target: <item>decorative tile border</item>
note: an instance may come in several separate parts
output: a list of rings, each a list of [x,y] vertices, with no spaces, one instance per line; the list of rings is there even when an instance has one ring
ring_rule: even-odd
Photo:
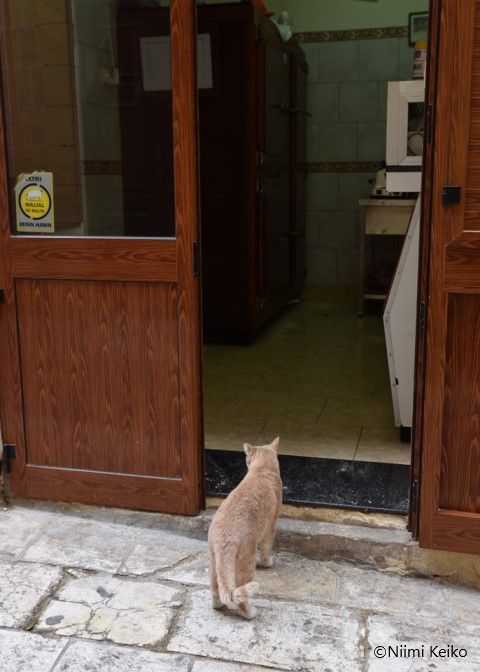
[[[298,32],[294,34],[294,40],[300,43],[333,42],[338,41],[368,40],[390,38],[408,37],[408,27],[398,26],[393,27],[373,28],[315,32],[317,31],[307,32]]]
[[[381,162],[368,162],[365,161],[361,162],[309,162],[298,165],[298,172],[317,173],[351,173],[372,172],[376,172],[381,169],[384,164]]]
[[[110,175],[122,175],[122,161],[114,161],[86,160],[82,161],[83,169],[83,175],[90,175],[102,176]]]

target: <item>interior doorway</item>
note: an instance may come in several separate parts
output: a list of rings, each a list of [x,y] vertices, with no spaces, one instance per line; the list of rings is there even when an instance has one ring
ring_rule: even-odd
[[[244,474],[243,442],[267,443],[279,434],[285,502],[408,514],[409,506],[419,243],[421,166],[424,115],[426,47],[428,16],[426,1],[411,2],[396,25],[368,26],[368,6],[356,16],[358,24],[341,27],[341,6],[332,24],[320,12],[308,18],[308,29],[294,29],[304,19],[293,3],[288,17],[277,13],[277,24],[247,3],[206,4],[198,7],[198,29],[203,82],[199,86],[204,338],[204,400],[207,496],[225,496]],[[285,7],[271,1],[268,8],[278,12]]]

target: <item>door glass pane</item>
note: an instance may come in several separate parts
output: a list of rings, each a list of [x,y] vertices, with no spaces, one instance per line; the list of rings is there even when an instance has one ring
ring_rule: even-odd
[[[24,235],[123,236],[171,237],[175,235],[172,103],[169,6],[167,0],[62,0],[54,2],[40,2],[29,0],[3,0],[1,4],[2,56],[4,65],[3,94],[7,138],[9,177],[13,233]]]

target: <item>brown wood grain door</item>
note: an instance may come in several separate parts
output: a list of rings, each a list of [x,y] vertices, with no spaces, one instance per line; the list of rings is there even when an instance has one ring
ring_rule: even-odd
[[[197,513],[203,504],[203,471],[201,397],[201,326],[199,278],[195,266],[195,247],[199,237],[196,59],[196,3],[192,0],[170,0],[171,83],[169,89],[173,122],[174,235],[157,233],[158,238],[111,234],[114,226],[121,227],[124,219],[115,220],[114,203],[122,203],[121,178],[115,174],[121,164],[108,153],[108,143],[120,152],[113,138],[116,121],[112,112],[119,86],[129,86],[128,73],[119,72],[120,82],[107,81],[111,58],[115,58],[115,14],[104,16],[105,5],[121,8],[125,3],[99,3],[97,15],[87,15],[95,3],[57,2],[46,12],[30,12],[22,0],[4,3],[2,68],[4,83],[4,112],[0,127],[0,287],[5,290],[5,303],[0,306],[0,348],[1,356],[0,417],[3,440],[16,446],[16,459],[12,461],[7,487],[14,496],[79,502],[187,514]],[[64,148],[70,148],[67,159],[74,160],[76,140],[57,142],[64,124],[69,126],[73,138],[79,138],[81,182],[69,186],[82,189],[82,207],[76,199],[77,219],[90,220],[91,235],[81,231],[88,225],[76,223],[76,229],[62,216],[66,200],[60,191],[56,236],[16,235],[10,195],[17,170],[51,169],[56,183],[67,184],[67,173],[57,166]],[[19,111],[31,110],[24,124],[37,124],[29,145],[24,147],[14,142]],[[98,63],[80,78],[74,64],[97,53]],[[80,33],[90,20],[101,29],[103,20],[110,25],[100,38]],[[45,87],[54,74],[57,82],[58,109]],[[154,70],[135,85],[149,90],[156,87]],[[146,68],[158,55],[158,43],[147,43]],[[47,151],[35,154],[39,141],[55,146],[50,160]],[[25,86],[33,77],[37,85],[35,99],[29,99]],[[42,58],[28,55],[43,35]],[[107,236],[97,232],[100,220],[111,227]],[[97,159],[100,147],[106,147],[104,155],[109,161]],[[76,115],[67,116],[76,95]],[[59,121],[48,136],[54,113]],[[79,137],[74,128],[84,125]],[[9,161],[2,150],[6,143]],[[79,14],[70,15],[72,5]],[[23,45],[15,39],[23,34]],[[94,130],[98,134],[87,144]]]
[[[440,12],[437,52],[435,56],[437,71],[434,140],[431,174],[431,210],[425,210],[425,225],[430,227],[430,244],[426,344],[424,363],[423,450],[420,513],[420,544],[425,547],[480,554],[480,0],[443,0],[435,4]],[[444,193],[445,186],[455,188]]]

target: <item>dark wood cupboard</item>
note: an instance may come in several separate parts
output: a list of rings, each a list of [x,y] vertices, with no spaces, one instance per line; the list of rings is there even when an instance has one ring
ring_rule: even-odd
[[[282,42],[275,25],[249,5],[223,5],[199,8],[199,34],[211,34],[214,84],[212,90],[200,90],[199,110],[200,117],[202,241],[203,251],[203,318],[205,337],[250,341],[260,327],[301,291],[305,274],[304,164],[306,116],[306,81],[308,69],[303,51],[297,44]]]
[[[201,236],[204,334],[208,338],[250,341],[260,327],[301,291],[305,272],[304,181],[307,65],[303,51],[296,43],[283,43],[274,24],[249,4],[198,7],[199,115],[202,232]],[[142,40],[168,35],[168,13],[165,9],[123,9],[118,16],[119,67],[122,74],[121,96],[124,210],[126,234],[138,236],[174,235],[172,228],[173,191],[171,181],[171,91],[159,84],[159,91],[146,83],[145,63],[139,45]]]

